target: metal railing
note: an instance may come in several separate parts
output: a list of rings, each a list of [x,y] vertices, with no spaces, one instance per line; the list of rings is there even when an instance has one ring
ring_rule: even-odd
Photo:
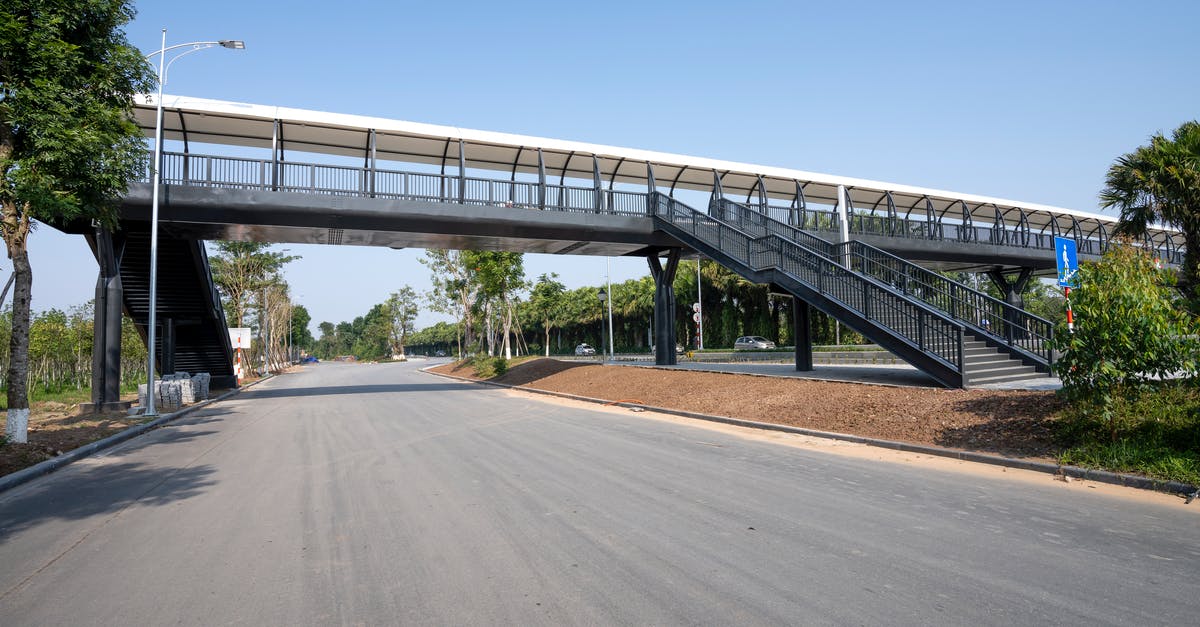
[[[775,269],[839,304],[921,352],[934,358],[959,373],[963,371],[963,339],[965,327],[948,316],[836,262],[828,256],[777,233],[751,234],[728,224],[714,216],[700,212],[663,194],[656,194],[653,203],[654,215],[724,254],[752,271]],[[744,220],[763,224],[764,215],[746,210],[740,217]],[[726,201],[723,210],[747,209],[742,205]]]
[[[714,217],[756,237],[778,236],[798,243],[845,267],[868,276],[894,289],[899,293],[919,300],[974,329],[1047,366],[1052,363],[1051,341],[1053,334],[1053,323],[985,293],[966,286],[873,246],[854,240],[840,244],[834,244],[776,220],[739,203],[722,198],[714,198],[710,203],[710,212]]]
[[[1053,336],[1053,323],[1001,300],[957,282],[857,240],[837,245],[844,252],[840,257],[849,261],[849,267],[889,285],[901,293],[918,299],[946,313],[950,316],[1047,366],[1052,363],[1051,340]]]
[[[887,216],[859,211],[849,215],[848,232],[852,234],[915,239],[977,243],[1046,250],[1054,250],[1054,233],[1027,231],[1011,225],[996,223],[978,226],[938,220],[933,221]],[[768,216],[780,221],[776,216],[795,216],[797,227],[805,230],[836,233],[840,231],[840,219],[835,210],[807,209],[801,213],[791,206],[767,205],[766,212]],[[1184,250],[1145,240],[1135,244],[1149,251],[1158,258],[1171,265],[1183,265]],[[1075,241],[1081,254],[1101,255],[1108,250],[1109,241],[1091,237],[1076,237]],[[761,213],[754,205],[743,205]]]
[[[619,215],[647,215],[647,193],[586,187],[497,180],[476,177],[343,166],[165,152],[163,156],[162,183],[233,189],[251,189],[379,198],[392,198],[587,213],[601,213]],[[144,183],[150,181],[148,169],[143,178]]]
[[[579,212],[590,212],[621,215],[647,215],[647,193],[583,187],[500,180],[435,173],[423,173],[359,167],[166,152],[162,154],[163,183],[237,189],[255,189],[380,198],[393,198]],[[1053,251],[1053,234],[1036,233],[999,225],[977,226],[892,217],[860,212],[849,215],[849,231],[854,234],[947,241],[973,242]],[[835,211],[814,209],[798,212],[793,208],[768,204],[765,215],[749,205],[738,204],[751,212],[769,217],[783,225],[789,221],[774,219],[774,214],[796,215],[803,222],[792,227],[800,231],[839,232],[841,223]],[[1141,245],[1170,264],[1182,265],[1184,251],[1144,241]],[[1081,237],[1078,241],[1080,254],[1101,254],[1107,247],[1107,241]],[[151,180],[148,167],[142,181]]]

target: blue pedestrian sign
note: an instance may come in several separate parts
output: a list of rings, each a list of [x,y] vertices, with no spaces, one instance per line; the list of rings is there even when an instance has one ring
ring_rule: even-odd
[[[1058,277],[1057,284],[1062,287],[1077,287],[1078,259],[1076,242],[1071,238],[1055,237],[1054,242]]]

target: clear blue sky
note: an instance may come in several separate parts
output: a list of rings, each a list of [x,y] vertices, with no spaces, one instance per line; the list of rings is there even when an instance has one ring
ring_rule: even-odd
[[[139,1],[137,19],[128,30],[130,41],[147,52],[158,49],[162,27],[170,43],[229,38],[246,40],[246,51],[208,50],[189,56],[173,67],[167,93],[384,117],[673,152],[975,193],[1095,212],[1105,171],[1114,158],[1200,114],[1200,4],[1194,0],[1131,2],[1084,0],[991,3],[949,2],[611,2],[586,4],[552,2],[172,1]],[[429,273],[416,261],[421,251],[291,245],[304,259],[288,268],[287,279],[316,322],[350,320],[404,284],[427,290]],[[97,267],[82,239],[42,228],[31,238],[35,310],[81,304],[92,297]],[[604,258],[529,256],[527,275],[556,271],[571,288],[604,281]],[[648,273],[643,259],[613,259],[614,282]],[[423,313],[420,327],[438,319]]]

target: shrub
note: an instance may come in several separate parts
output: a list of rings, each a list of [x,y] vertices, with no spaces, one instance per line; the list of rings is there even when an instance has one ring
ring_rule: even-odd
[[[507,372],[508,366],[508,360],[503,357],[495,357],[492,362],[492,370],[495,376],[501,376]]]
[[[468,360],[476,376],[483,378],[490,378],[494,375],[493,364],[493,358],[482,354],[472,357]]]
[[[1096,411],[1108,425],[1110,434],[1114,439],[1118,429],[1113,412],[1118,399],[1137,399],[1149,383],[1159,379],[1176,376],[1191,377],[1196,373],[1196,322],[1186,311],[1171,284],[1171,273],[1158,269],[1146,253],[1126,245],[1112,246],[1100,262],[1082,264],[1079,273],[1079,286],[1070,295],[1078,328],[1072,335],[1063,323],[1055,331],[1055,348],[1062,352],[1055,369],[1063,382],[1063,394],[1084,411]]]

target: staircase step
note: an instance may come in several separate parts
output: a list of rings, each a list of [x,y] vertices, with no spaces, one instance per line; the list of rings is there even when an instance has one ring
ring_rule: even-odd
[[[997,353],[989,355],[969,356],[964,358],[968,371],[973,371],[992,366],[998,366],[1006,364],[1011,364],[1024,365],[1018,360],[1016,360],[1007,355]]]
[[[975,387],[995,383],[1000,383],[1050,377],[1051,375],[1047,373],[1034,371],[1030,373],[1025,373],[1006,375],[1000,375],[984,377],[970,377],[968,381],[968,387]]]
[[[967,371],[969,381],[974,381],[978,378],[986,378],[990,377],[1032,373],[1036,372],[1036,368],[1032,366],[1021,365],[1020,362],[1013,362],[1012,364],[994,365],[982,368],[969,368]]]

